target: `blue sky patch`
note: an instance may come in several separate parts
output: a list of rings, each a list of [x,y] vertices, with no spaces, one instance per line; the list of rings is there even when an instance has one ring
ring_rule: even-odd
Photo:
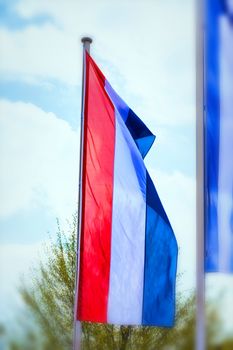
[[[31,103],[41,108],[46,112],[53,112],[58,117],[67,121],[75,131],[77,130],[80,122],[81,87],[67,85],[57,81],[52,81],[52,80],[35,84],[29,84],[19,80],[10,80],[6,79],[0,79],[0,97],[9,100],[13,102],[20,101],[27,103]]]
[[[0,222],[0,244],[30,244],[40,242],[49,238],[49,236],[54,236],[54,234],[57,230],[56,219],[55,215],[49,215],[43,207],[33,209],[24,211],[19,211],[15,214],[10,216],[9,218],[1,219]]]
[[[52,17],[45,13],[43,14],[39,14],[30,18],[24,18],[17,13],[15,9],[15,4],[19,1],[17,0],[6,1],[4,0],[0,0],[0,27],[5,27],[9,29],[10,30],[21,30],[28,26],[34,25],[35,26],[39,26],[43,25],[47,23],[53,23],[54,25],[54,20]]]

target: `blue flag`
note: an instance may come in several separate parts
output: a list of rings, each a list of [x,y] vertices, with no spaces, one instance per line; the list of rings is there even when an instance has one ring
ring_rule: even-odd
[[[233,7],[229,1],[219,0],[206,0],[206,12],[205,59],[205,102],[206,106],[205,143],[205,221],[206,225],[205,230],[205,268],[206,272],[218,272],[233,273],[233,153],[233,46]]]

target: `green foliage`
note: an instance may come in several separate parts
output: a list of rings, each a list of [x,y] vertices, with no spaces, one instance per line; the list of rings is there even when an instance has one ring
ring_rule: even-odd
[[[58,222],[57,238],[56,242],[51,241],[50,245],[45,247],[45,256],[40,262],[38,267],[34,268],[31,274],[32,281],[23,284],[20,289],[20,292],[25,304],[29,310],[34,322],[36,329],[31,329],[27,335],[29,325],[25,325],[25,336],[22,342],[22,347],[12,342],[11,347],[12,350],[25,349],[25,344],[30,344],[29,349],[58,350],[70,349],[72,345],[73,303],[74,299],[76,258],[76,240],[77,230],[76,232],[77,222],[75,215],[72,222],[69,226],[69,232],[66,234],[62,231]]]
[[[20,288],[20,292],[26,307],[26,322],[22,323],[23,334],[20,340],[12,340],[10,350],[72,350],[73,330],[73,317],[76,264],[76,242],[77,220],[75,215],[69,227],[68,232],[64,233],[61,229],[58,222],[57,240],[45,248],[46,255],[32,271],[31,276],[31,281],[23,284]],[[178,294],[177,301],[177,315],[176,326],[171,329],[152,327],[117,326],[88,323],[82,323],[82,349],[87,350],[167,350],[171,349],[186,350],[194,350],[195,314],[195,298],[191,297],[184,300]],[[211,325],[208,338],[212,339],[218,324],[215,313],[211,309],[208,316]],[[231,349],[232,343],[226,343],[225,347],[215,347],[210,345],[208,349]]]
[[[109,350],[141,350],[170,349],[174,349],[174,344],[176,344],[176,349],[182,350],[193,349],[194,339],[193,333],[194,331],[194,299],[190,298],[182,303],[179,297],[176,326],[177,327],[171,328],[145,327],[103,325],[99,324],[85,323],[83,329],[83,339],[84,349]]]

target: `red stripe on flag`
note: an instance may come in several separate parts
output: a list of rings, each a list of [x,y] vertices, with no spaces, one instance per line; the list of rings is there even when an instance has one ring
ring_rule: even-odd
[[[103,75],[88,54],[86,54],[86,76],[84,136],[83,174],[82,193],[82,216],[80,258],[79,284],[78,301],[78,319],[82,321],[107,322],[107,310],[109,286],[110,270],[111,238],[112,214],[113,183],[114,161],[115,133],[115,113],[113,105],[104,89],[105,79]]]

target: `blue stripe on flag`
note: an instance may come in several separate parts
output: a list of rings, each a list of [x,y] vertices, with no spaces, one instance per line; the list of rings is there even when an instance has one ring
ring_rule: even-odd
[[[145,158],[146,155],[150,149],[155,139],[155,137],[151,132],[136,114],[130,109],[129,110],[128,116],[126,121],[126,125],[130,132],[138,147],[143,158]]]
[[[170,327],[174,325],[175,311],[175,288],[176,280],[177,258],[178,249],[176,240],[172,229],[168,219],[152,181],[148,173],[147,174],[147,196],[146,219],[146,230],[144,284],[143,306],[142,321],[142,325],[152,325]]]
[[[219,16],[222,10],[221,1],[217,0],[207,0],[206,17],[206,26],[207,30],[206,35],[206,90],[206,97],[205,95],[206,107],[205,152],[205,229],[205,268],[206,272],[218,271],[219,250],[218,233],[218,218],[217,214],[218,198],[218,186],[219,164],[219,126],[220,112],[219,89],[219,61],[218,57],[219,53],[219,27],[218,22]]]

